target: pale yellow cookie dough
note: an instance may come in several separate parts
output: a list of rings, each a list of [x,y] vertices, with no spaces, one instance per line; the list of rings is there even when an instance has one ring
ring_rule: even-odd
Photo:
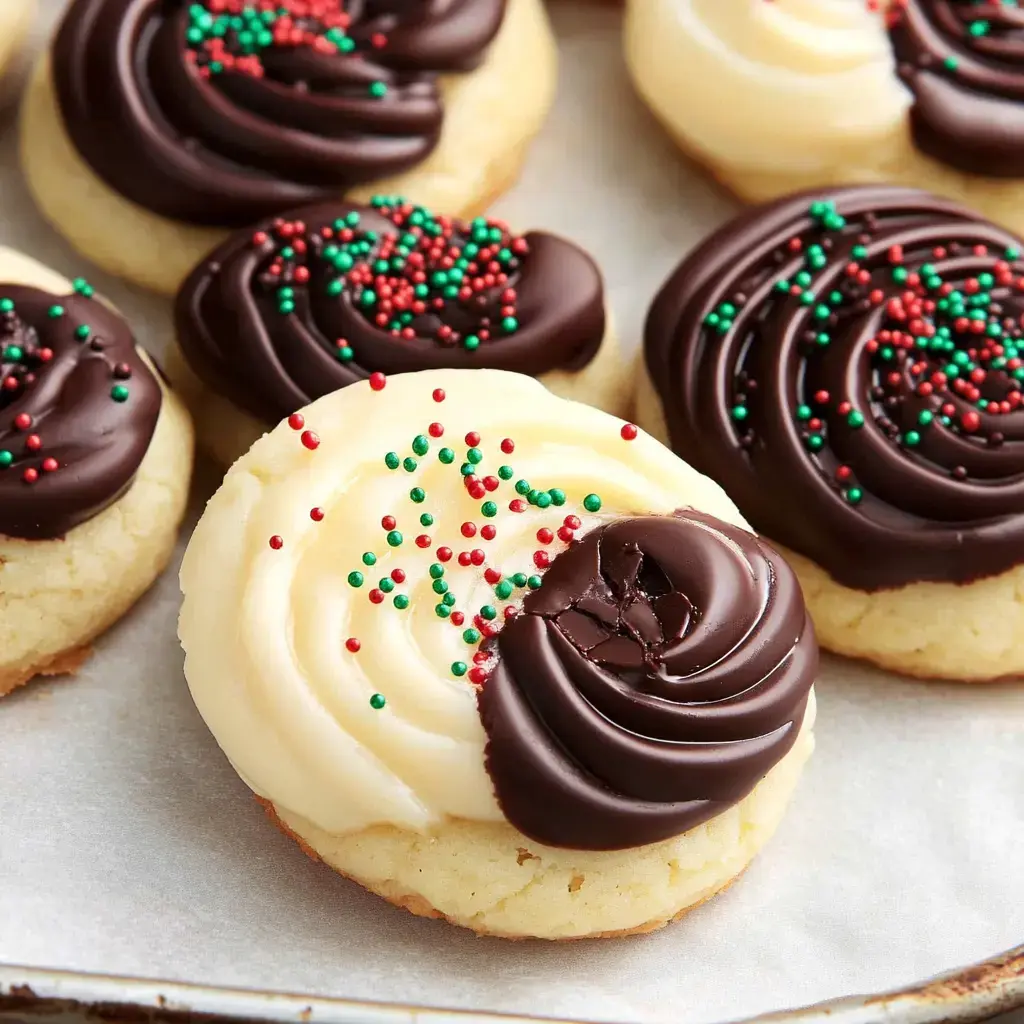
[[[217,463],[226,468],[249,449],[254,442],[276,424],[262,422],[221,395],[214,392],[201,381],[190,368],[179,346],[175,344],[169,348],[165,369],[170,380],[189,408],[195,423],[199,447]],[[589,404],[620,417],[627,416],[632,407],[633,391],[629,360],[625,357],[608,311],[605,336],[596,357],[584,368],[572,372],[557,370],[543,375],[539,378],[549,390],[561,397]]]
[[[88,655],[88,643],[117,621],[151,585],[170,559],[184,512],[192,467],[193,435],[188,413],[167,388],[152,443],[129,490],[110,507],[57,540],[31,541],[0,536],[0,696],[42,674],[59,674],[75,670]],[[0,282],[38,287],[59,294],[70,294],[72,284],[59,274],[18,253],[0,247]]]
[[[1024,674],[1024,563],[998,576],[966,584],[920,582],[878,592],[857,591],[835,582],[824,569],[805,557],[774,544],[797,573],[821,648],[867,661],[908,676],[969,682],[984,682]],[[669,433],[663,408],[641,354],[637,369],[636,423],[667,444]]]
[[[377,194],[400,195],[440,213],[468,218],[477,215],[516,181],[529,143],[540,128],[552,103],[557,73],[555,41],[541,0],[509,0],[505,20],[482,65],[471,73],[442,78],[446,118],[437,148],[422,164],[407,173],[350,191],[348,198],[362,202]],[[75,151],[65,130],[56,100],[48,55],[38,63],[23,102],[21,121],[21,162],[28,185],[43,214],[81,254],[109,272],[157,292],[172,296],[195,264],[228,235],[228,231],[193,226],[163,218],[123,198],[104,183]]]
[[[745,201],[762,202],[803,189],[861,183],[910,186],[951,198],[1018,233],[1024,233],[1024,180],[992,179],[957,171],[919,152],[912,140],[909,117],[912,97],[897,76],[893,54],[880,15],[857,0],[628,0],[625,28],[625,56],[637,91],[685,153],[706,165],[720,182]]]
[[[425,835],[382,825],[346,836],[330,835],[295,815],[274,811],[279,823],[310,852],[341,873],[398,906],[420,916],[440,918],[482,934],[508,938],[532,937],[557,940],[615,937],[658,930],[728,887],[745,869],[775,832],[813,748],[814,697],[812,693],[801,732],[794,747],[744,800],[708,822],[670,840],[620,852],[592,852],[554,848],[535,843],[504,822],[450,821]]]

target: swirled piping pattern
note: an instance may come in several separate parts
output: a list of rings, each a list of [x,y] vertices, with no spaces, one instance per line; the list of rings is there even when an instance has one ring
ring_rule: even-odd
[[[92,287],[79,278],[71,295],[56,295],[32,287],[0,283],[0,534],[32,540],[56,539],[111,505],[130,485],[150,444],[163,398],[159,384],[138,353],[131,333],[125,321],[94,297]]]
[[[694,562],[672,555],[665,568],[695,609],[650,592],[649,613],[638,593],[623,616],[651,637],[651,614],[684,639],[649,645],[672,671],[692,674],[692,700],[706,704],[690,736],[710,742],[705,764],[693,749],[693,790],[706,796],[705,814],[733,799],[784,749],[805,693],[780,663],[803,636],[792,662],[809,670],[811,637],[783,567],[776,580],[758,542],[725,526],[743,523],[722,489],[687,466],[653,438],[595,409],[558,399],[528,376],[488,370],[444,370],[360,382],[327,395],[266,435],[230,470],[194,533],[180,573],[185,598],[179,626],[190,689],[207,723],[239,773],[262,798],[327,832],[343,834],[382,824],[424,833],[452,818],[503,823],[511,781],[492,782],[478,696],[500,682],[505,647],[492,645],[531,599],[543,600],[551,572],[555,604],[567,597],[560,579],[595,529],[602,545],[615,545],[616,523],[659,559],[665,554],[660,528],[634,516],[670,517],[681,504],[695,505],[722,522],[692,518],[671,526],[674,545],[685,541]],[[563,836],[564,843],[607,848],[644,843],[656,830],[641,821],[630,838],[618,822],[605,819],[586,836]],[[495,769],[500,730],[517,730],[500,706],[485,708]],[[652,727],[670,746],[683,735],[683,706],[664,711],[671,723]],[[711,660],[725,646],[738,649],[730,679],[718,678]],[[743,735],[764,737],[731,759],[713,744]],[[651,702],[638,697],[637,717],[650,714],[671,684],[652,681]],[[602,670],[632,683],[634,668],[610,656]],[[682,752],[664,789],[682,791]],[[723,628],[717,641],[701,625],[701,618]],[[663,759],[652,750],[647,774],[658,772]],[[632,579],[610,559],[609,578]],[[661,834],[694,818],[659,823]],[[759,718],[758,702],[780,705]],[[724,586],[705,575],[722,569]],[[744,779],[727,781],[738,764]]]
[[[197,266],[180,290],[176,305],[177,337],[191,368],[206,384],[264,422],[271,423],[330,391],[367,378],[373,372],[395,373],[442,367],[504,369],[536,375],[555,369],[580,369],[596,355],[605,333],[603,282],[595,262],[574,244],[541,231],[514,237],[504,224],[479,218],[464,224],[395,199],[378,198],[371,207],[338,202],[309,207],[236,234]]]
[[[793,572],[753,535],[698,512],[683,511],[671,516],[622,518],[595,529],[555,559],[539,590],[527,596],[522,613],[498,635],[498,661],[479,698],[488,735],[488,766],[505,814],[526,835],[551,845],[593,849],[626,848],[675,836],[709,819],[747,795],[792,746],[798,734],[817,665],[817,646]]]
[[[663,403],[673,445],[679,454],[722,483],[758,532],[814,560],[843,585],[868,591],[925,580],[964,582],[1000,573],[1021,562],[1024,539],[1024,338],[1024,265],[1021,240],[948,201],[909,188],[865,187],[796,195],[741,215],[688,256],[659,292],[646,325],[646,364]]]
[[[478,62],[501,24],[505,0],[426,0],[412,4],[397,0],[327,0],[314,6],[303,0],[235,0],[167,3],[162,0],[73,0],[56,37],[53,54],[54,82],[65,127],[79,154],[111,188],[142,207],[169,218],[201,225],[241,226],[282,209],[336,195],[353,186],[399,173],[421,163],[437,144],[444,114],[437,73],[468,71]]]

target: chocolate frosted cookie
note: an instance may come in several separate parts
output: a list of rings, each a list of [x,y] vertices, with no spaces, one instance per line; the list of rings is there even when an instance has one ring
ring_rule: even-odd
[[[741,215],[691,253],[664,285],[649,313],[638,417],[685,458],[722,483],[754,527],[791,551],[824,645],[913,674],[985,679],[1024,671],[1024,609],[1015,597],[1024,558],[1024,242],[953,203],[915,190],[879,186],[799,194]]]
[[[748,531],[725,493],[635,426],[588,407],[558,398],[525,375],[450,369],[371,378],[322,397],[262,438],[229,471],[191,538],[180,575],[184,599],[179,625],[191,694],[218,743],[278,824],[335,869],[403,908],[496,936],[558,939],[649,932],[719,892],[744,870],[778,824],[812,745],[817,644],[796,580],[778,554]]]
[[[394,198],[376,197],[368,207],[339,202],[304,208],[237,233],[197,265],[176,297],[176,327],[180,350],[170,362],[170,373],[193,407],[202,443],[227,466],[261,434],[300,407],[332,391],[372,376],[436,368],[504,369],[537,376],[556,392],[621,413],[631,399],[629,377],[606,313],[601,274],[592,259],[572,243],[539,230],[517,237],[504,223],[478,218],[470,222],[456,221]]]
[[[25,100],[22,147],[26,176],[43,211],[77,247],[115,273],[157,290],[173,293],[188,269],[226,231],[304,203],[399,189],[452,215],[476,212],[514,181],[528,141],[537,130],[552,100],[555,51],[540,0],[330,0],[312,5],[304,0],[172,0],[73,0]]]
[[[83,278],[73,282],[10,250],[0,250],[0,611],[0,695],[41,673],[54,674],[74,670],[86,655],[89,641],[115,621],[150,584],[169,559],[184,506],[191,469],[192,430],[182,406],[164,388],[121,317],[97,298]]]
[[[626,31],[627,58],[638,89],[682,146],[708,164],[722,181],[746,200],[762,201],[803,188],[879,182],[924,188],[969,205],[991,220],[1024,234],[1024,10],[1017,1],[925,0],[824,0],[810,5],[799,0],[742,0],[714,5],[690,0],[629,0]]]

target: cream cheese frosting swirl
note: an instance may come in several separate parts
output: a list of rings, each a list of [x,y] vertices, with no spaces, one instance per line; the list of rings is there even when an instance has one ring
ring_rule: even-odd
[[[678,135],[716,162],[768,171],[818,172],[842,165],[846,158],[903,132],[911,97],[897,77],[893,52],[882,17],[860,0],[643,0],[632,0],[627,21],[627,48],[638,84]],[[671,110],[658,97],[670,83],[679,98],[677,126]]]
[[[198,708],[241,777],[283,814],[301,817],[323,831],[341,835],[381,823],[422,832],[450,818],[503,822],[485,759],[487,738],[476,701],[491,669],[498,624],[519,614],[526,594],[542,592],[542,574],[576,539],[619,517],[669,514],[686,505],[745,529],[735,507],[718,486],[683,463],[653,438],[597,410],[558,399],[529,377],[497,371],[441,370],[384,378],[381,374],[328,395],[276,427],[231,469],[195,531],[180,573],[185,598],[179,626],[190,687]]]

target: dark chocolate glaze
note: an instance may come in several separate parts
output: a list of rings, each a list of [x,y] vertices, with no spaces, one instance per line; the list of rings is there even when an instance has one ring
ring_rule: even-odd
[[[196,27],[187,0],[73,0],[57,34],[53,51],[54,82],[66,130],[79,154],[105,182],[124,197],[162,216],[202,225],[236,227],[296,204],[333,197],[352,187],[405,171],[423,161],[436,146],[444,114],[437,73],[468,71],[478,63],[501,25],[505,0],[352,0],[327,0],[334,17],[349,17],[345,53],[326,40],[327,21],[294,18],[296,32],[309,31],[306,42],[280,40],[246,55],[234,31],[223,36],[232,67],[208,49],[212,39],[189,43],[188,32]],[[291,1],[252,0],[247,6],[261,10],[291,6]],[[381,98],[372,94],[376,82],[387,88]]]
[[[272,423],[319,397],[380,371],[389,374],[435,368],[493,368],[537,375],[557,368],[578,370],[594,357],[604,337],[605,317],[601,274],[592,260],[572,243],[539,231],[516,240],[503,228],[479,219],[466,226],[407,205],[366,207],[337,202],[300,210],[231,237],[196,268],[183,285],[176,302],[176,325],[180,344],[191,368],[206,384],[264,422]],[[499,270],[492,287],[483,287],[469,297],[444,299],[440,310],[428,298],[424,312],[414,315],[410,306],[405,327],[362,301],[366,288],[350,279],[377,264],[382,246],[409,240],[429,243],[430,233],[408,236],[409,219],[418,213],[451,234],[440,251],[450,266],[452,253],[463,254],[474,230],[500,231],[502,240],[494,244],[504,262],[479,266],[480,256],[469,261],[464,280],[470,281],[489,268]],[[330,295],[331,284],[341,279],[330,247],[339,241],[335,224],[357,215],[356,238],[373,236],[369,249],[346,271],[344,291]],[[513,310],[518,325],[511,334],[502,329],[503,311]],[[282,314],[281,289],[291,289],[294,310]],[[279,256],[285,247],[294,251],[297,238],[306,251],[286,260]],[[431,278],[441,264],[427,257],[421,271]],[[483,338],[475,349],[465,348],[466,339]],[[413,244],[413,259],[424,251]],[[410,260],[402,274],[414,270]]]
[[[127,323],[102,303],[79,293],[61,297],[29,287],[0,284],[0,407],[0,534],[23,539],[55,539],[101,512],[127,490],[151,442],[163,397],[158,382],[138,354]]]
[[[646,329],[646,362],[662,403],[676,452],[721,483],[756,530],[815,561],[843,585],[869,592],[919,581],[967,582],[1004,571],[1024,561],[1024,421],[1021,317],[1024,313],[1024,242],[952,203],[915,190],[874,186],[798,194],[743,214],[691,253],[663,286],[649,313]]]
[[[979,4],[964,0],[910,0],[906,7],[891,14],[891,37],[901,76],[915,96],[910,120],[916,145],[926,154],[956,169],[990,177],[1024,177],[1024,9],[997,2]]]
[[[818,649],[797,581],[786,564],[755,536],[706,515],[686,509],[673,515],[618,519],[593,530],[554,559],[539,589],[528,596],[522,613],[505,626],[496,641],[498,662],[480,692],[481,717],[488,736],[486,762],[501,806],[509,821],[528,837],[552,846],[597,850],[627,849],[676,836],[718,815],[745,797],[794,745],[818,664]]]

